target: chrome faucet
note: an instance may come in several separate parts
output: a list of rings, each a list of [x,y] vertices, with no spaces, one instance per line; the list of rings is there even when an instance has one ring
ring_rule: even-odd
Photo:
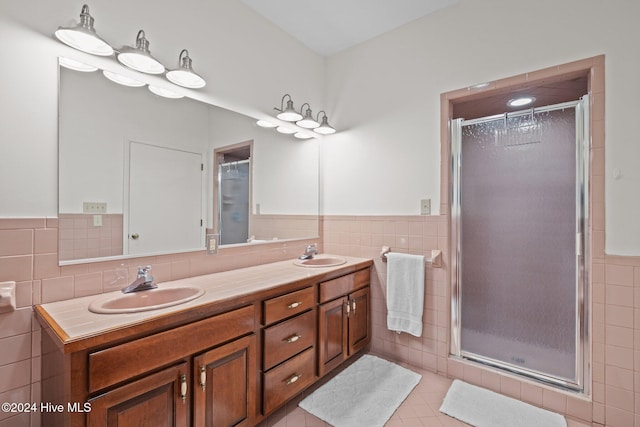
[[[299,259],[304,260],[313,258],[313,256],[318,254],[318,250],[317,245],[315,242],[314,244],[310,244],[306,245],[305,251],[301,256],[300,254]]]
[[[129,293],[152,289],[157,288],[157,285],[153,283],[153,276],[150,274],[151,266],[144,267],[140,266],[138,268],[137,279],[132,283],[126,287],[122,289],[122,293]]]

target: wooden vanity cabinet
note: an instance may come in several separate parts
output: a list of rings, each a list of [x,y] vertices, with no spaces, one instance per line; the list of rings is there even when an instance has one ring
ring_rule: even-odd
[[[320,377],[338,366],[350,356],[366,346],[370,341],[371,330],[370,309],[370,289],[369,282],[370,270],[366,269],[319,284],[319,317],[318,326],[319,344],[318,367]]]

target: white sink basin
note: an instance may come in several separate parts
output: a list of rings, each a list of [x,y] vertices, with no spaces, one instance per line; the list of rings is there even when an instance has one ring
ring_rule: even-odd
[[[309,259],[303,260],[298,259],[294,261],[295,265],[303,267],[331,267],[339,265],[346,263],[346,259],[335,257],[326,257],[320,256]]]
[[[114,296],[106,299],[100,298],[93,301],[88,307],[91,312],[103,314],[132,313],[158,309],[186,303],[202,296],[205,292],[202,288],[191,286],[184,286],[186,287],[159,288]]]

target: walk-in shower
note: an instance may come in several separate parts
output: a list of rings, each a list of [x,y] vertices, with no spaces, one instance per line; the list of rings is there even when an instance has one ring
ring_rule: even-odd
[[[470,120],[456,119],[451,122],[451,171],[452,183],[451,206],[452,330],[451,353],[456,356],[531,377],[569,389],[584,391],[588,363],[586,307],[588,244],[588,169],[589,163],[588,100],[586,96],[578,101]]]

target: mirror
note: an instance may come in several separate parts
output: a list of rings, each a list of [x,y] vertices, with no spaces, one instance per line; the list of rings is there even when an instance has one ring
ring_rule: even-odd
[[[319,148],[316,140],[301,140],[256,126],[253,118],[186,97],[178,99],[163,98],[150,92],[146,87],[126,87],[106,79],[101,71],[86,73],[59,67],[59,261],[61,265],[96,260],[204,250],[206,232],[225,235],[226,230],[242,228],[240,233],[227,233],[226,244],[244,245],[283,240],[314,238],[318,236],[319,169]],[[241,187],[247,202],[222,213],[228,200]],[[243,176],[247,178],[243,186],[228,186],[222,191],[220,173],[231,179]],[[250,146],[250,154],[240,160],[229,156],[236,148]]]

